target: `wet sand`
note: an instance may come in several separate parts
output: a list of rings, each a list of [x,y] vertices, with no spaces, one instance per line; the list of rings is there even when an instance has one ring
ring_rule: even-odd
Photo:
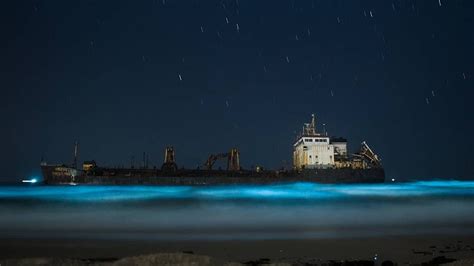
[[[377,264],[388,260],[402,265],[409,264],[418,264],[442,257],[459,260],[474,259],[474,236],[395,236],[389,237],[344,239],[272,240],[225,241],[161,241],[111,240],[35,239],[0,239],[0,264],[4,259],[41,257],[94,259],[95,261],[112,262],[121,258],[148,254],[169,253],[182,253],[209,256],[220,262],[236,262],[243,263],[251,261],[272,262],[284,262],[292,264],[302,264],[309,263],[318,264],[329,261],[356,260],[373,261]]]

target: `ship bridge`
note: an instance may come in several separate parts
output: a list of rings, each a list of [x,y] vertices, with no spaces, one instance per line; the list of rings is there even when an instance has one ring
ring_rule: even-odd
[[[334,167],[335,163],[335,152],[334,145],[331,144],[330,137],[328,137],[326,132],[322,133],[316,131],[316,124],[315,115],[312,113],[312,118],[310,123],[304,123],[303,130],[294,145],[293,158],[293,166],[295,169],[314,168],[327,168]]]

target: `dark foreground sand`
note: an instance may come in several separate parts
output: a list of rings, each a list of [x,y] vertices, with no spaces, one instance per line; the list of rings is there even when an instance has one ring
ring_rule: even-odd
[[[447,262],[449,258],[455,260],[453,265],[474,265],[474,236],[429,236],[405,237],[391,237],[344,239],[286,240],[218,241],[166,241],[94,240],[40,239],[0,239],[0,265],[85,265],[89,264],[124,265],[235,265],[241,263],[277,263],[295,265],[311,264],[316,265],[332,262],[351,261],[360,263],[347,265],[370,265],[373,261],[376,266],[385,261],[395,262],[399,265],[416,265],[425,262]]]

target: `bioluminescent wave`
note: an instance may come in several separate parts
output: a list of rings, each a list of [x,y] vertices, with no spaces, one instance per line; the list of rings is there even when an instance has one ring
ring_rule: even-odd
[[[165,199],[203,199],[220,200],[227,199],[231,200],[238,199],[271,200],[282,199],[298,199],[302,200],[337,199],[348,197],[355,199],[367,197],[394,198],[434,196],[443,196],[450,197],[463,195],[468,196],[474,196],[474,182],[458,181],[423,181],[423,182],[352,185],[304,183],[279,184],[275,185],[254,185],[194,186],[78,186],[20,186],[0,187],[0,200],[9,199],[28,199],[62,201],[89,201],[93,202]]]
[[[474,182],[456,181],[425,181],[421,182],[353,185],[300,183],[248,186],[159,186],[0,186],[0,237],[116,238],[149,239],[235,239],[308,238],[362,236],[433,234],[474,234]]]

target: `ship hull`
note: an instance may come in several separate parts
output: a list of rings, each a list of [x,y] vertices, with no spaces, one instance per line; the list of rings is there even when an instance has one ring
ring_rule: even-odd
[[[385,174],[383,168],[359,169],[309,169],[301,171],[269,171],[257,172],[253,171],[195,170],[180,170],[172,172],[164,172],[159,170],[145,169],[103,169],[94,173],[87,173],[77,170],[77,172],[69,171],[56,171],[56,167],[42,166],[43,178],[43,183],[49,185],[72,184],[111,185],[213,185],[236,184],[265,184],[295,182],[338,183],[381,183],[385,181]]]

